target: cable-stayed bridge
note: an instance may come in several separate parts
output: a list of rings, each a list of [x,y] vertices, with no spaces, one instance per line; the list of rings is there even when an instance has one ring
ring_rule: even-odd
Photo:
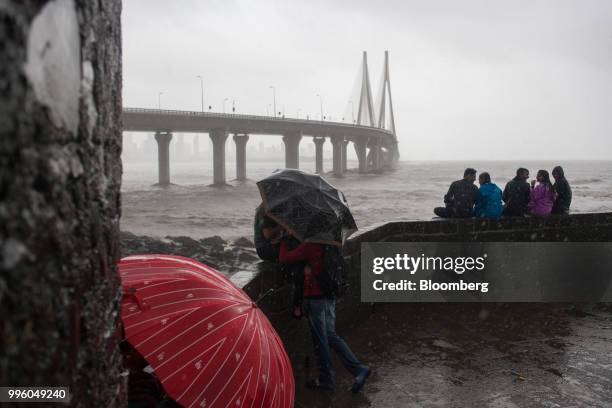
[[[133,131],[154,132],[158,147],[159,185],[170,185],[170,144],[173,132],[189,133],[208,133],[213,146],[213,184],[222,186],[226,181],[225,147],[227,139],[232,133],[236,151],[236,179],[241,180],[246,179],[246,147],[250,134],[281,136],[285,147],[285,168],[299,168],[299,144],[306,137],[311,137],[315,145],[316,169],[318,173],[323,173],[323,146],[328,138],[332,144],[333,166],[333,174],[341,177],[347,169],[347,147],[352,143],[357,154],[360,172],[381,172],[394,166],[399,156],[397,145],[390,86],[388,52],[385,52],[382,86],[377,106],[374,105],[367,64],[367,55],[364,51],[360,75],[359,102],[357,106],[357,114],[352,123],[250,115],[153,109],[123,108],[123,131]]]

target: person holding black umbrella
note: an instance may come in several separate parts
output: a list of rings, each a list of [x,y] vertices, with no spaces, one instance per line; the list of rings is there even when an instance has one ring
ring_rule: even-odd
[[[266,215],[262,204],[257,207],[254,222],[254,244],[258,255],[263,261],[278,262],[281,234],[284,230],[278,223]],[[282,272],[292,279],[294,283],[293,308],[291,313],[292,317],[299,319],[303,316],[302,309],[303,275],[304,264],[293,264],[286,268],[281,268]],[[300,242],[294,239],[290,244],[290,248],[294,248]]]
[[[324,245],[310,242],[302,242],[293,250],[288,249],[288,239],[282,239],[280,249],[279,262],[285,264],[307,262],[304,272],[303,297],[303,309],[308,320],[320,371],[317,379],[309,380],[306,384],[307,388],[333,390],[335,386],[334,376],[331,359],[331,348],[335,351],[345,367],[355,378],[352,388],[353,392],[357,393],[361,390],[370,373],[370,369],[359,361],[345,341],[336,333],[335,324],[335,299],[333,294],[325,293],[318,281],[318,276],[323,273],[324,263]]]
[[[332,186],[319,176],[297,170],[286,169],[276,172],[257,183],[262,199],[266,215],[283,227],[286,231],[280,245],[279,260],[280,264],[291,264],[305,262],[303,284],[303,309],[308,320],[319,367],[319,377],[308,381],[306,386],[313,389],[333,390],[335,386],[334,374],[331,361],[331,349],[337,353],[346,369],[355,377],[352,392],[359,392],[370,374],[370,368],[359,361],[345,341],[335,331],[335,294],[334,285],[328,285],[332,272],[328,262],[329,254],[341,254],[339,250],[348,236],[357,229],[343,193]],[[289,246],[288,237],[294,237],[301,242],[293,250]]]
[[[278,257],[278,237],[282,229],[275,221],[265,215],[265,211],[263,205],[259,205],[256,210],[254,220],[254,244],[258,255],[262,260],[276,262]]]

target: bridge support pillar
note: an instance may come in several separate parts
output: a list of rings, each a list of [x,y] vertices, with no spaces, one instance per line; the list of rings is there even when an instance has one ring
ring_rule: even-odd
[[[235,134],[233,137],[236,147],[236,179],[240,181],[246,180],[246,144],[250,137],[246,134],[241,135]]]
[[[342,143],[342,160],[341,164],[342,172],[345,173],[347,172],[347,147],[349,143],[349,141],[348,140],[344,140]]]
[[[282,139],[284,143],[285,147],[285,167],[288,168],[299,169],[299,144],[302,136],[300,131],[288,133],[283,135]]]
[[[342,168],[342,153],[344,144],[344,140],[339,138],[333,138],[331,139],[333,151],[333,174],[337,177],[342,177],[343,173]]]
[[[218,186],[226,184],[225,163],[225,146],[228,135],[228,131],[225,129],[213,129],[208,133],[212,142],[213,152],[213,185]]]
[[[359,164],[359,173],[366,173],[368,165],[367,158],[367,142],[363,141],[354,141],[354,145],[358,160]]]
[[[369,157],[371,164],[372,170],[376,172],[380,171],[382,168],[382,150],[381,139],[377,138],[371,145]]]
[[[157,141],[158,151],[158,185],[163,186],[168,186],[170,183],[170,151],[169,147],[172,137],[172,133],[168,132],[155,132],[155,140]]]
[[[316,137],[312,139],[315,144],[315,174],[319,174],[323,173],[323,146],[325,142],[325,138],[323,137]]]

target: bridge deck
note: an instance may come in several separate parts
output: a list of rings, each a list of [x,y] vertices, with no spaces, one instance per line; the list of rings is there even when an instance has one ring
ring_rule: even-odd
[[[337,122],[252,115],[213,113],[188,111],[131,108],[123,108],[123,127],[125,131],[142,131],[209,132],[215,129],[224,129],[231,133],[278,135],[299,132],[303,135],[333,137],[344,137],[352,141],[374,138],[381,138],[384,144],[395,141],[395,135],[388,129]]]

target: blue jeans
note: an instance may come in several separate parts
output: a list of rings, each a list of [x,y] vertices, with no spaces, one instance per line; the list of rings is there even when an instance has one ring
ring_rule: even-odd
[[[312,337],[315,354],[317,358],[319,367],[319,382],[332,385],[334,384],[334,374],[331,361],[331,348],[336,352],[345,368],[353,375],[357,375],[362,365],[342,338],[337,335],[335,329],[335,300],[326,298],[304,298],[304,310],[308,320]]]

